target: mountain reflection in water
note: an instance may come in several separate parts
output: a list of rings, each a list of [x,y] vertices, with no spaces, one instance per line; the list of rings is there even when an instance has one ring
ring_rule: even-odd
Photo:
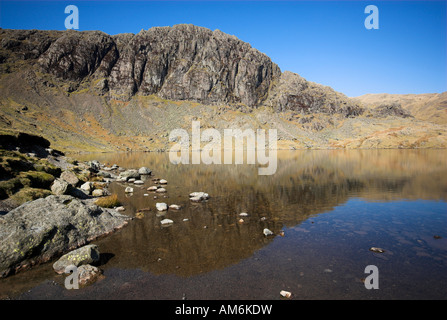
[[[139,269],[157,274],[173,273],[184,277],[226,267],[252,255],[256,251],[271,242],[274,237],[266,238],[262,231],[267,227],[277,235],[283,228],[296,226],[315,215],[328,212],[352,198],[361,198],[367,201],[417,200],[447,200],[447,170],[444,151],[432,150],[322,150],[318,151],[278,151],[278,171],[272,176],[259,176],[255,165],[192,165],[170,164],[168,153],[137,153],[88,155],[88,159],[96,159],[111,165],[115,163],[125,168],[137,168],[147,166],[153,170],[153,176],[168,180],[166,196],[145,191],[153,183],[149,177],[143,187],[132,186],[135,190],[132,196],[125,196],[124,189],[127,184],[115,183],[110,188],[113,193],[117,193],[127,210],[126,214],[134,215],[136,211],[147,208],[152,210],[144,212],[144,217],[131,223],[124,230],[101,241],[100,245],[102,252],[111,252],[116,256],[109,261],[110,266]],[[190,203],[188,194],[195,191],[203,191],[210,194],[210,200],[204,203]],[[156,201],[182,205],[182,210],[170,210],[162,215],[155,210]],[[173,220],[174,224],[168,227],[162,227],[160,221],[165,218]],[[239,222],[241,211],[250,215],[243,218],[244,223]]]
[[[109,191],[117,194],[126,209],[125,214],[133,216],[139,211],[144,213],[117,232],[97,241],[103,260],[104,279],[82,290],[64,290],[62,278],[54,275],[50,263],[0,281],[0,296],[16,294],[34,288],[20,296],[25,299],[43,298],[164,299],[179,299],[185,294],[191,299],[277,299],[280,290],[292,291],[295,299],[366,299],[446,298],[447,272],[447,167],[445,150],[311,150],[305,151],[278,151],[277,172],[270,176],[258,175],[257,165],[195,165],[171,164],[168,153],[125,153],[76,155],[79,160],[97,160],[103,163],[129,168],[149,167],[153,171],[143,186],[133,185],[134,193],[128,196],[124,191],[128,183],[113,182]],[[380,270],[380,290],[366,290],[362,282],[365,266],[375,264]],[[158,194],[147,191],[154,177],[167,179],[166,194]],[[191,203],[189,194],[195,191],[208,192],[210,200],[200,203]],[[159,213],[154,206],[158,202],[181,205],[182,209]],[[368,250],[373,246],[384,248],[386,253],[374,253]],[[173,225],[162,227],[160,221],[166,218],[173,220]],[[275,236],[265,237],[263,228],[272,230]],[[241,212],[249,213],[247,217],[240,217]],[[61,283],[57,287],[47,280]],[[284,238],[279,234],[284,229]]]

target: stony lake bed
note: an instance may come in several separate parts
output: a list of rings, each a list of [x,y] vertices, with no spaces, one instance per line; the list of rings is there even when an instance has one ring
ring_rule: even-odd
[[[6,299],[273,299],[446,299],[447,272],[447,169],[444,150],[299,150],[278,152],[278,171],[272,176],[258,176],[256,165],[191,165],[171,164],[167,153],[114,153],[75,155],[80,161],[97,160],[101,163],[128,168],[149,167],[153,172],[140,183],[114,181],[108,187],[109,192],[116,195],[125,209],[122,213],[133,218],[126,226],[109,235],[92,241],[101,254],[99,266],[104,272],[95,283],[76,290],[68,290],[63,286],[66,275],[55,273],[49,262],[0,280],[0,298]],[[366,289],[365,284],[369,275],[364,268],[373,265],[378,269],[378,289]],[[191,201],[190,193],[206,192],[210,198],[197,202]],[[158,212],[157,203],[180,206]],[[147,191],[153,185],[164,188],[165,192]],[[281,296],[282,291],[292,293],[288,298]],[[267,228],[271,235],[264,234]],[[130,186],[132,193],[126,191]]]

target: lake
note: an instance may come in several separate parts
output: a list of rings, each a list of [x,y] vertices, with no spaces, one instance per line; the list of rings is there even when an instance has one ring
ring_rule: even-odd
[[[126,196],[124,189],[129,183],[113,182],[108,190],[116,193],[126,209],[124,213],[133,216],[142,209],[143,214],[129,222],[127,226],[113,234],[93,242],[99,246],[102,257],[103,278],[92,285],[78,290],[64,289],[64,275],[55,275],[51,262],[0,281],[0,296],[24,299],[268,299],[281,299],[280,290],[292,292],[292,299],[447,299],[447,154],[445,150],[296,150],[278,152],[276,173],[272,175],[258,175],[257,165],[246,164],[198,165],[172,164],[167,153],[114,153],[80,155],[74,157],[80,160],[94,160],[127,168],[149,167],[153,172],[143,186],[134,185],[135,193]],[[151,178],[162,178],[168,181],[165,194],[158,194],[145,190],[155,182]],[[191,203],[189,193],[203,190],[210,195],[210,199],[200,203]],[[181,205],[181,209],[160,213],[154,208],[157,202]],[[371,281],[370,272],[364,272],[367,266],[376,266],[374,282],[379,289],[367,289],[365,284]],[[173,220],[173,225],[162,226],[160,221],[166,218]],[[268,237],[263,234],[266,227],[274,234]],[[372,247],[384,249],[381,253],[370,251]],[[249,214],[243,218],[240,213]]]

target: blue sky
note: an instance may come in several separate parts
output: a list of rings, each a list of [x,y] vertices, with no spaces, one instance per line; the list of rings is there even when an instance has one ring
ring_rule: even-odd
[[[134,33],[155,26],[170,26],[181,23],[189,23],[232,34],[268,55],[283,71],[288,70],[299,74],[308,80],[327,85],[349,96],[356,96],[368,93],[430,93],[447,91],[447,1],[216,1],[8,1],[0,0],[0,24],[1,28],[22,29],[64,30],[65,7],[71,3],[79,8],[79,30],[100,30],[110,34],[129,32]],[[366,5],[374,4],[379,9],[379,30],[367,30],[363,24],[367,16],[364,12]]]

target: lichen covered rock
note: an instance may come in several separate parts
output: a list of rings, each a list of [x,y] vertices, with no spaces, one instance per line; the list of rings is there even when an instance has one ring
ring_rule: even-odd
[[[0,277],[4,277],[36,264],[53,259],[69,251],[84,245],[100,236],[110,233],[126,225],[129,218],[112,209],[102,208],[92,203],[92,200],[81,200],[68,195],[56,196],[52,195],[47,197],[28,202],[0,217]]]

